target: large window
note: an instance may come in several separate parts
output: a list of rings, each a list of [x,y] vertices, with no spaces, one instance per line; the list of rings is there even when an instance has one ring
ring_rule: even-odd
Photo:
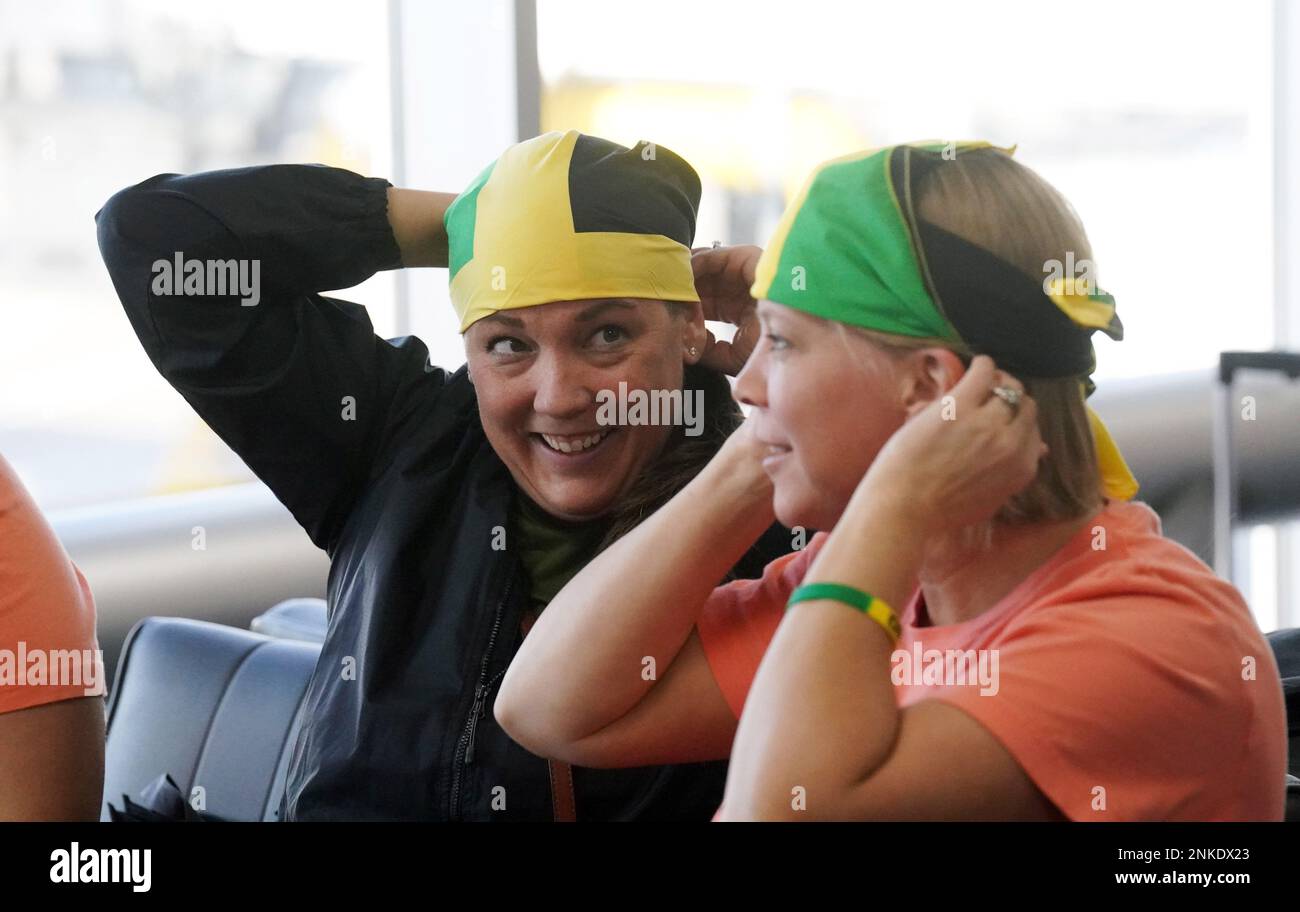
[[[129,327],[98,254],[92,216],[112,192],[161,172],[183,172],[283,161],[319,162],[386,177],[390,165],[387,6],[323,0],[227,0],[219,4],[182,4],[149,0],[103,2],[0,0],[0,299],[5,313],[0,338],[0,448],[46,509],[247,480],[252,476],[155,372]],[[383,273],[348,294],[369,306],[379,333],[393,334],[393,276]]]
[[[1295,272],[1275,250],[1275,207],[1296,217],[1279,175],[1274,118],[1294,138],[1299,117],[1273,98],[1273,69],[1300,35],[1273,25],[1280,6],[1265,0],[1065,4],[939,0],[915,4],[830,0],[616,4],[586,0],[536,0],[537,89],[531,0],[314,0],[180,4],[158,0],[0,0],[0,448],[47,510],[250,480],[250,473],[155,372],[131,330],[98,256],[92,215],[113,192],[157,173],[290,161],[329,163],[425,189],[458,190],[513,140],[541,130],[575,127],[629,144],[644,137],[673,148],[698,167],[705,187],[696,240],[765,243],[788,199],[818,161],[857,149],[906,140],[982,138],[1018,146],[1017,156],[1065,192],[1088,226],[1101,284],[1116,295],[1127,333],[1122,344],[1098,336],[1098,384],[1211,366],[1220,350],[1296,346],[1273,302]],[[419,333],[440,365],[455,367],[463,357],[439,269],[381,274],[343,296],[366,304],[379,334]],[[1269,526],[1241,532],[1251,540],[1249,595],[1263,626],[1300,622],[1300,599],[1286,569],[1300,559],[1300,532]],[[1292,291],[1290,326],[1300,325],[1300,304]]]

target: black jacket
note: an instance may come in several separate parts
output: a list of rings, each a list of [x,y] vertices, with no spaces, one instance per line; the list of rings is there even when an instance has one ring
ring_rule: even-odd
[[[548,820],[552,814],[547,764],[505,736],[492,715],[493,692],[519,645],[528,584],[512,551],[492,549],[494,527],[506,527],[516,485],[481,430],[474,391],[463,369],[451,374],[429,364],[426,346],[414,337],[380,340],[361,306],[321,295],[322,290],[349,287],[401,262],[386,214],[386,181],[323,166],[281,165],[155,177],[115,194],[96,216],[100,248],[120,299],[147,353],[160,372],[269,487],[330,558],[328,634],[304,699],[303,724],[290,758],[283,819]],[[720,802],[725,762],[622,770],[575,769],[575,795],[580,819],[707,819]],[[246,307],[233,295],[167,296],[153,293],[153,264],[180,254],[187,260],[258,260],[261,301]],[[789,538],[775,525],[737,569],[748,577],[789,547]]]

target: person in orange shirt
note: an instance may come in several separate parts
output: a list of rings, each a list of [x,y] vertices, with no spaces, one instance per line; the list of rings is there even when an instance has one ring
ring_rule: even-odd
[[[507,732],[532,751],[592,767],[731,758],[724,802],[714,819],[1279,820],[1283,813],[1287,731],[1281,685],[1272,655],[1240,594],[1183,547],[1161,536],[1157,514],[1132,498],[1137,486],[1100,419],[1087,408],[1095,330],[1122,338],[1114,300],[1097,286],[1086,234],[1069,204],[1040,177],[987,143],[899,145],[836,159],[815,171],[757,262],[743,250],[763,334],[737,381],[735,395],[752,413],[701,475],[663,508],[577,574],[534,627],[502,683],[494,711]],[[798,534],[821,528],[801,552],[773,561],[759,580],[714,583],[774,515]]]
[[[105,726],[103,666],[96,635],[94,602],[86,579],[71,561],[12,468],[0,456],[0,821],[98,820],[103,787]]]

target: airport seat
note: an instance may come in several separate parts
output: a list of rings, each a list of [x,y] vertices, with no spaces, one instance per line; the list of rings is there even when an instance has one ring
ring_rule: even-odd
[[[1267,637],[1275,656],[1282,682],[1287,714],[1289,752],[1288,759],[1287,821],[1300,821],[1300,627],[1271,632]]]
[[[327,625],[327,610],[325,600],[317,598],[295,598],[280,602],[253,620],[250,625],[251,630],[272,637],[318,643],[323,643]]]
[[[109,701],[103,820],[108,820],[108,803],[123,808],[123,794],[135,799],[162,775],[170,774],[186,797],[202,787],[203,813],[224,820],[252,821],[277,819],[290,750],[297,728],[299,708],[319,652],[319,644],[269,636],[232,627],[191,619],[148,617],[135,624],[124,646]]]
[[[1272,632],[1266,635],[1274,654],[1282,681],[1288,716],[1288,729],[1292,750],[1289,762],[1289,772],[1300,777],[1300,733],[1300,628],[1291,628]]]
[[[204,790],[204,812],[223,820],[277,820],[290,748],[298,726],[298,711],[324,635],[325,605],[320,599],[296,599],[278,604],[253,622],[254,631],[187,619],[150,617],[139,622],[128,636],[110,697],[103,820],[110,802],[121,808],[123,794],[135,798],[164,774],[169,774],[187,796],[196,785]],[[1300,776],[1300,628],[1268,634],[1286,692],[1291,774]],[[1300,779],[1289,786],[1287,820],[1300,820]]]

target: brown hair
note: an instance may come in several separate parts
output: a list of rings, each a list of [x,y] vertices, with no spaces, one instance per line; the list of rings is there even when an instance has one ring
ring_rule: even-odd
[[[996,148],[970,150],[942,163],[918,189],[917,215],[987,250],[1036,279],[1042,279],[1047,261],[1065,262],[1071,252],[1075,262],[1091,259],[1091,249],[1083,224],[1067,200],[1041,176]],[[1009,499],[993,521],[1009,525],[1081,518],[1102,502],[1098,462],[1079,377],[1043,378],[1016,375],[1037,405],[1040,432],[1049,449],[1030,488]],[[895,357],[921,348],[938,346],[954,350],[967,361],[971,353],[942,340],[910,338],[857,329],[875,345]]]
[[[676,426],[658,457],[646,467],[631,489],[615,506],[611,524],[599,547],[601,551],[630,531],[669,500],[702,470],[730,435],[743,422],[743,413],[732,396],[730,384],[723,373],[697,365],[687,365],[684,371],[684,395],[695,389],[703,391],[703,428],[698,436],[687,436],[685,426]]]

